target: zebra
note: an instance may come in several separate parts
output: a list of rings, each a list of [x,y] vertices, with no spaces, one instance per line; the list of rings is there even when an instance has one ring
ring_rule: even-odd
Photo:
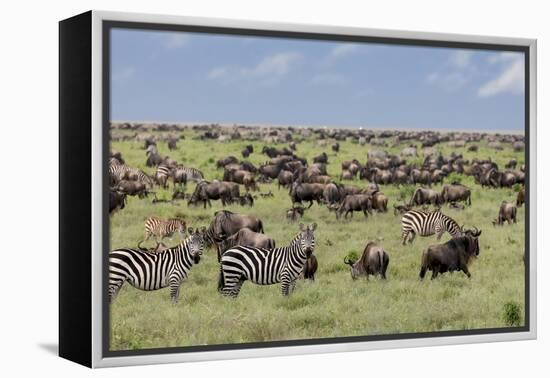
[[[286,297],[294,290],[296,281],[303,270],[307,259],[312,255],[315,245],[314,232],[317,226],[314,222],[312,225],[304,228],[304,224],[300,224],[300,231],[287,247],[280,247],[269,249],[244,246],[239,246],[226,250],[221,258],[218,290],[223,296],[237,297],[243,284],[247,280],[260,285],[269,285],[281,282],[281,294]]]
[[[183,171],[185,176],[186,176],[186,181],[189,180],[193,181],[197,183],[204,179],[204,177],[203,173],[199,170],[195,168],[194,168],[182,166],[176,168],[178,169],[176,170]]]
[[[460,227],[457,222],[450,217],[437,210],[432,212],[428,212],[415,210],[405,212],[402,218],[402,244],[405,245],[408,239],[409,243],[412,243],[416,235],[425,236],[437,235],[437,240],[440,240],[443,234],[447,231],[453,237],[457,237],[463,235],[463,227]],[[408,234],[412,234],[411,238]]]
[[[164,164],[160,164],[157,168],[155,175],[155,179],[158,185],[163,186],[161,187],[167,188],[168,186],[168,178],[172,177],[172,175],[173,169],[170,167]]]
[[[138,248],[141,248],[141,244],[146,241],[152,236],[155,236],[157,239],[157,243],[159,242],[158,237],[161,241],[166,237],[172,237],[173,233],[179,232],[183,236],[185,233],[186,226],[186,222],[182,219],[175,218],[167,219],[163,219],[153,216],[150,217],[145,220],[145,239],[138,243]]]
[[[166,249],[158,253],[153,253],[146,250],[125,248],[113,250],[109,254],[109,300],[111,304],[125,281],[135,288],[146,291],[158,290],[166,287],[170,287],[170,298],[174,303],[178,301],[181,285],[186,279],[193,264],[198,264],[204,250],[204,243],[202,234],[204,227],[201,231],[188,228],[189,236],[176,247]]]
[[[111,184],[115,184],[121,181],[126,178],[130,169],[127,165],[118,163],[112,163],[110,160],[108,169],[111,182]]]

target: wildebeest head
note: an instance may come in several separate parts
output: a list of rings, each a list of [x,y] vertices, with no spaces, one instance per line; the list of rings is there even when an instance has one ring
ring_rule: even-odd
[[[344,263],[350,266],[351,268],[351,276],[353,280],[357,279],[359,276],[363,274],[363,270],[362,264],[361,264],[356,260],[352,260],[351,258],[347,257],[345,258],[344,259]]]
[[[187,241],[187,247],[190,254],[195,264],[199,263],[204,250],[204,243],[205,245],[204,235],[206,230],[204,226],[200,230],[198,229],[194,230],[192,227],[188,227],[188,232],[190,236],[186,239]]]
[[[477,227],[472,228],[474,229],[468,229],[464,231],[464,236],[467,236],[471,243],[471,250],[470,252],[477,257],[478,256],[480,252],[479,243],[479,236],[481,235],[482,231],[477,229]]]
[[[305,251],[307,257],[311,256],[314,250],[315,244],[315,239],[314,232],[318,224],[314,223],[307,226],[300,224],[300,233],[298,239],[301,249]]]

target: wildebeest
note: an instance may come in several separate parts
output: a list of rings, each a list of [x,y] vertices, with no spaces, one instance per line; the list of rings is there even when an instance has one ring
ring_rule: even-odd
[[[345,219],[351,212],[351,217],[353,217],[353,211],[362,211],[366,218],[368,216],[368,212],[371,212],[372,208],[372,199],[370,195],[364,194],[358,194],[354,195],[349,195],[344,198],[339,207],[336,211],[336,219],[340,218],[344,214]]]
[[[247,228],[255,232],[260,233],[264,232],[262,220],[252,215],[237,214],[227,210],[221,210],[216,212],[214,217],[206,233],[207,238],[210,242],[222,240],[236,233],[243,228]]]
[[[117,191],[110,190],[109,203],[109,214],[112,215],[119,210],[124,209],[126,202],[126,195],[125,193],[121,193]]]
[[[505,201],[504,200],[501,204],[497,218],[492,221],[493,225],[503,225],[505,221],[509,224],[513,223],[517,223],[517,219],[516,217],[517,211],[517,207],[514,205]]]
[[[195,205],[202,201],[205,209],[207,204],[211,207],[211,200],[221,200],[223,206],[232,202],[234,198],[240,197],[239,193],[238,184],[224,181],[213,180],[212,182],[204,181],[199,182],[196,187],[188,202],[189,205]]]
[[[275,248],[276,244],[274,239],[262,233],[258,233],[251,230],[245,227],[241,229],[234,234],[223,239],[215,244],[217,247],[218,261],[220,261],[221,257],[226,250],[233,247],[238,246],[249,246],[261,248],[271,249]]]
[[[334,152],[337,153],[339,152],[340,146],[338,142],[334,143],[331,147]]]
[[[328,155],[324,152],[319,155],[313,158],[313,162],[315,163],[319,163],[328,164]]]
[[[434,190],[427,188],[417,188],[414,192],[409,203],[409,206],[418,206],[428,204],[435,206],[440,206],[443,202],[442,198],[440,193]]]
[[[217,169],[218,168],[222,168],[226,165],[231,164],[236,164],[238,163],[238,159],[236,157],[232,156],[228,156],[226,157],[221,159],[216,162]]]
[[[518,191],[516,199],[516,205],[517,207],[521,207],[525,202],[525,187],[523,187]]]
[[[460,201],[466,202],[464,203],[471,206],[471,190],[467,187],[463,185],[457,183],[453,183],[450,185],[445,185],[442,190],[441,194],[441,198],[443,203],[452,203]]]
[[[317,258],[312,253],[307,259],[302,273],[304,279],[309,279],[313,281],[315,280],[315,274],[318,268],[318,263]]]
[[[372,208],[377,211],[380,212],[387,212],[388,197],[383,193],[378,191],[376,191],[371,194],[372,200]]]
[[[389,257],[382,247],[374,242],[369,242],[365,248],[360,259],[356,261],[353,261],[348,258],[344,258],[344,263],[351,266],[351,276],[354,280],[362,276],[366,276],[367,280],[369,275],[380,275],[382,279],[386,279],[386,273],[389,263]]]
[[[302,204],[302,201],[306,201],[310,202],[308,209],[313,205],[313,201],[315,201],[319,204],[321,204],[323,197],[323,193],[325,186],[324,184],[312,183],[298,183],[294,182],[291,188],[289,193],[293,204],[297,203]]]
[[[297,221],[299,218],[303,217],[305,210],[303,207],[294,207],[288,210],[287,209],[286,216],[287,220],[291,222]]]
[[[123,181],[118,182],[116,186],[112,190],[123,193],[130,196],[136,196],[136,195],[140,198],[147,197],[148,193],[147,188],[145,183],[138,181],[121,180]]]
[[[517,165],[517,161],[516,159],[512,159],[508,161],[509,162],[505,164],[505,168],[508,169],[515,169]]]
[[[471,275],[467,267],[472,259],[478,256],[480,252],[478,239],[482,231],[476,228],[473,230],[466,230],[462,236],[455,237],[443,244],[435,245],[428,247],[423,253],[421,261],[421,268],[419,276],[422,280],[428,270],[432,271],[431,279],[436,278],[439,273],[458,271],[463,271],[470,279]]]
[[[403,204],[402,205],[394,204],[394,215],[396,216],[400,214],[403,214],[411,210],[413,208],[409,205]]]
[[[342,194],[339,188],[335,183],[332,182],[324,186],[323,195],[324,202],[328,205],[339,203],[342,197]]]

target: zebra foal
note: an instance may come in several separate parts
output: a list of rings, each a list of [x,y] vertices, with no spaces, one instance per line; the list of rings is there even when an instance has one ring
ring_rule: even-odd
[[[182,219],[176,218],[164,219],[152,216],[145,221],[145,239],[138,243],[138,247],[141,248],[141,244],[147,241],[151,236],[155,236],[157,243],[166,237],[172,237],[174,233],[179,232],[183,238],[185,234],[186,226],[186,222]]]

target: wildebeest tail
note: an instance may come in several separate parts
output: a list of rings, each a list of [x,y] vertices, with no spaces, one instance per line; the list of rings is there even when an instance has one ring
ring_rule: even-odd
[[[223,267],[221,263],[220,266],[220,270],[218,282],[218,292],[221,292],[224,286],[224,280]]]
[[[428,250],[425,250],[422,255],[421,264],[421,269],[419,275],[420,279],[422,279],[424,278],[427,271],[428,265]]]
[[[258,220],[259,224],[259,233],[264,233],[264,231],[263,224],[261,220]]]
[[[414,206],[416,203],[416,199],[417,195],[421,189],[422,188],[417,188],[413,193],[410,201],[409,206]]]

